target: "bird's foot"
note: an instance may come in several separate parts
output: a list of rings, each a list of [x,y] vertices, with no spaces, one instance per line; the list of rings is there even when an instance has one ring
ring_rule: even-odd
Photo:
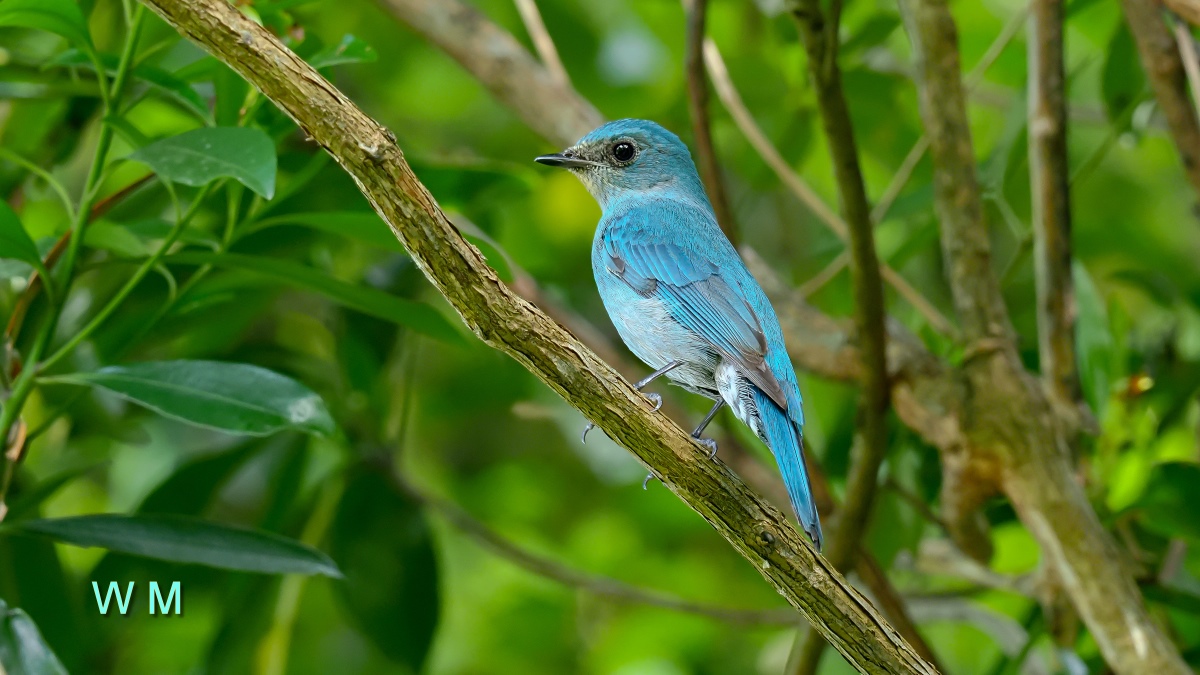
[[[653,410],[657,411],[661,408],[663,404],[663,400],[660,394],[654,393],[644,393],[643,395],[650,401],[654,404]]]
[[[596,427],[596,425],[589,421],[587,425],[584,428],[581,437],[581,443],[586,444],[587,435],[590,431]]]
[[[708,450],[708,458],[712,459],[716,457],[718,450],[718,444],[714,439],[708,438],[702,438],[697,436],[693,436],[697,443],[707,448]]]
[[[643,481],[642,486],[643,490],[648,490],[648,485],[651,480],[657,480],[653,473],[648,473]]]

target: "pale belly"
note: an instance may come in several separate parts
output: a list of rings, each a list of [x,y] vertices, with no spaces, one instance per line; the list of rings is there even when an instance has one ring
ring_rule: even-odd
[[[674,361],[682,363],[664,376],[690,391],[715,399],[721,397],[715,378],[715,371],[720,360],[717,354],[700,338],[674,321],[661,301],[641,296],[621,280],[605,272],[596,276],[602,300],[619,335],[633,353],[654,371]]]

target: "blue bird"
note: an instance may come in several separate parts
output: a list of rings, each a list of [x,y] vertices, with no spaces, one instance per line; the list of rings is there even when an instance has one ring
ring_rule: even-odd
[[[686,145],[675,135],[652,121],[625,119],[600,126],[564,152],[535,158],[542,164],[567,168],[578,177],[603,209],[592,247],[592,266],[600,296],[620,336],[633,353],[655,371],[636,385],[639,390],[661,375],[689,391],[714,400],[713,408],[691,435],[716,454],[716,442],[699,436],[724,404],[770,448],[779,467],[798,521],[819,550],[823,538],[803,456],[803,416],[801,395],[776,314],[763,291],[719,227]]]

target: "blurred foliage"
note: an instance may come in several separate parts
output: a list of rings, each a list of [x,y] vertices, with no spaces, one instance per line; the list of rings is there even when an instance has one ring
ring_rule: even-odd
[[[393,240],[346,175],[242,80],[147,13],[134,50],[125,55],[136,3],[101,0],[2,0],[0,21],[0,319],[18,313],[33,271],[85,208],[97,212],[83,237],[69,296],[61,273],[33,303],[0,360],[8,402],[47,316],[62,311],[15,425],[31,439],[8,496],[10,510],[0,537],[0,659],[9,672],[170,673],[779,673],[796,631],[775,625],[737,625],[573,588],[515,565],[403,486],[449,497],[503,539],[557,564],[724,608],[781,608],[784,602],[706,524],[660,487],[640,490],[642,467],[599,434],[579,445],[584,420],[514,363],[471,339]],[[1195,667],[1200,663],[1200,241],[1194,204],[1116,4],[1073,0],[1067,28],[1079,352],[1086,394],[1102,429],[1081,448],[1081,479],[1136,568],[1151,607]],[[617,342],[594,290],[587,257],[598,208],[568,173],[541,170],[529,160],[550,148],[447,58],[369,1],[260,0],[243,6],[394,132],[418,176],[507,279],[519,268]],[[949,673],[1057,672],[1074,660],[1099,673],[1098,651],[1084,630],[1067,651],[1055,649],[1034,598],[1017,590],[995,590],[918,563],[945,536],[934,521],[940,478],[937,453],[895,422],[884,488],[866,542],[903,594]],[[539,2],[575,86],[609,117],[649,117],[690,138],[682,74],[684,19],[675,1]],[[708,25],[748,106],[777,147],[832,205],[837,196],[796,30],[775,1],[713,0]],[[1037,363],[1025,122],[1026,46],[1019,32],[986,70],[970,109],[998,267],[1028,365]],[[844,78],[870,195],[880,196],[921,134],[907,41],[892,3],[861,0],[846,5],[842,20]],[[786,192],[714,100],[714,134],[744,239],[796,284],[811,278],[841,252],[837,240]],[[952,314],[937,241],[929,160],[924,159],[877,230],[880,254],[946,314]],[[854,388],[803,376],[809,444],[840,491],[854,423]],[[1017,577],[1035,572],[1040,552],[1006,503],[989,504],[996,574]],[[954,4],[967,70],[1023,8],[1010,0]],[[129,616],[97,611],[91,582],[137,584]],[[148,616],[148,582],[182,582],[182,615]],[[894,296],[889,309],[943,356],[961,352]],[[850,281],[843,271],[811,299],[834,316],[850,314]],[[528,44],[518,11],[508,0],[478,0],[479,9]],[[112,146],[99,175],[88,171],[103,140]],[[669,393],[696,416],[707,402]],[[330,576],[269,575],[210,566],[272,572],[324,572]],[[832,654],[821,673],[849,672]],[[749,438],[724,414],[714,424]]]

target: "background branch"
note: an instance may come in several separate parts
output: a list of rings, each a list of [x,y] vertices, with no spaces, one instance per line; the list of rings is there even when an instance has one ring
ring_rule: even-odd
[[[921,113],[930,141],[935,170],[935,205],[941,224],[942,249],[958,315],[969,343],[964,363],[968,430],[978,451],[957,458],[957,467],[943,455],[944,470],[958,472],[977,487],[976,496],[985,495],[988,484],[998,476],[1024,524],[1039,543],[1046,563],[1053,567],[1110,666],[1118,673],[1183,673],[1187,671],[1175,648],[1148,615],[1139,592],[1119,562],[1119,554],[1076,480],[1066,452],[1069,432],[1050,410],[1044,392],[1023,369],[1002,298],[991,265],[988,234],[983,215],[972,142],[966,118],[956,27],[945,0],[900,0],[901,13],[914,50]]]
[[[1188,179],[1196,191],[1200,193],[1200,127],[1196,113],[1188,99],[1186,76],[1178,48],[1164,21],[1161,7],[1158,3],[1141,0],[1122,0],[1121,4],[1129,27],[1136,43],[1141,60],[1180,156]]]
[[[849,227],[786,162],[758,126],[734,86],[719,50],[713,40],[706,40],[704,46],[705,60],[716,91],[743,134],[758,153],[779,178],[782,184],[813,212],[819,220],[844,242],[849,240]],[[956,331],[953,325],[899,274],[885,264],[881,268],[882,277],[911,305],[920,312],[936,331],[952,336]]]
[[[378,0],[382,5],[455,60],[487,87],[493,96],[510,108],[532,129],[536,130],[556,146],[565,147],[574,143],[584,134],[603,123],[604,119],[596,109],[574,92],[570,85],[545,68],[509,33],[498,27],[470,5],[457,0]]]
[[[1064,6],[1062,0],[1033,0],[1028,39],[1029,87],[1028,115],[1030,176],[1032,201],[1040,369],[1051,396],[1064,410],[1072,410],[1079,404],[1081,391],[1075,351],[1075,302],[1072,282],[1071,219],[1067,146],[1067,127],[1063,35]]]
[[[684,0],[686,23],[685,75],[688,97],[688,105],[695,145],[697,166],[720,227],[734,245],[738,244],[736,222],[728,199],[712,139],[708,100],[708,88],[703,53],[708,0]]]
[[[169,24],[237,71],[291,117],[348,172],[421,269],[482,341],[512,356],[654,471],[664,484],[701,515],[863,673],[932,673],[937,671],[917,656],[854,589],[798,536],[777,510],[763,502],[721,464],[713,461],[685,433],[653,410],[647,400],[571,335],[500,282],[477,250],[461,237],[411,171],[389,132],[357,109],[348,99],[270,34],[223,0],[146,0]]]
[[[884,298],[869,206],[859,162],[859,157],[848,105],[841,85],[841,72],[837,61],[839,37],[837,32],[839,3],[835,2],[828,15],[823,11],[820,0],[797,0],[790,7],[807,54],[807,66],[816,97],[838,187],[842,212],[848,226],[851,276],[855,302],[855,324],[860,346],[861,372],[858,416],[844,503],[830,537],[826,556],[840,572],[848,569],[854,561],[874,503],[879,470],[887,451],[887,413],[889,402]],[[826,642],[810,631],[799,646],[799,657],[793,660],[796,675],[815,674]]]
[[[640,587],[612,578],[580,571],[524,549],[495,532],[452,502],[426,493],[409,482],[404,477],[393,470],[392,477],[402,491],[415,501],[437,513],[463,534],[492,553],[533,574],[588,593],[620,601],[636,603],[709,618],[736,625],[794,625],[802,619],[792,608],[765,609],[735,609],[686,600],[664,592]]]
[[[533,44],[544,67],[559,85],[563,87],[570,87],[570,79],[560,58],[552,38],[546,28],[535,0],[513,0],[521,16],[527,32]]]

